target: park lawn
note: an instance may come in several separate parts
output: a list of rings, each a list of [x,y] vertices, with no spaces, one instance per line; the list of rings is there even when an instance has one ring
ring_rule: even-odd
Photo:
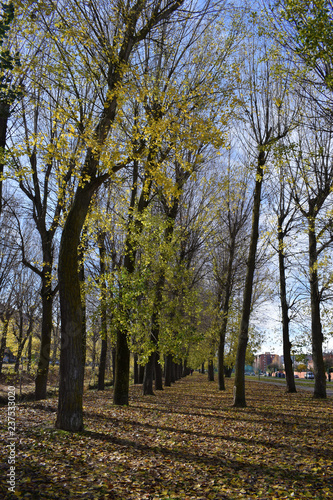
[[[8,469],[6,441],[7,431],[6,406],[0,408],[2,441],[1,458],[2,480],[0,488],[0,498],[63,499],[206,499],[333,499],[333,448],[332,444],[333,414],[333,399],[315,401],[309,392],[286,394],[283,386],[247,381],[247,408],[237,409],[232,407],[232,380],[227,380],[227,391],[219,392],[216,382],[208,382],[206,376],[194,373],[153,396],[143,397],[139,386],[130,387],[130,407],[115,407],[112,403],[112,390],[86,392],[84,401],[85,431],[76,435],[53,428],[57,405],[56,399],[18,404],[16,410],[16,457],[15,470],[16,492],[8,494],[5,478]]]

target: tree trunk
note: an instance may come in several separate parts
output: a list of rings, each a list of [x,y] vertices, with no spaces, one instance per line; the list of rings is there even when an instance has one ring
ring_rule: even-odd
[[[129,379],[130,357],[130,352],[128,346],[126,333],[122,331],[118,330],[117,333],[116,354],[115,359],[115,369],[114,390],[114,394],[113,401],[115,405],[128,405],[129,397]]]
[[[134,384],[138,384],[139,382],[139,371],[138,358],[138,354],[136,353],[135,352],[133,358],[134,370],[134,381],[133,379]]]
[[[144,374],[144,366],[143,366],[140,364],[139,363],[138,370],[139,368],[138,378],[138,382],[139,384],[143,384]]]
[[[19,341],[18,349],[17,353],[16,358],[14,369],[15,373],[18,373],[19,369],[20,362],[21,360],[22,354],[24,347],[26,339],[22,339],[20,343]]]
[[[151,333],[150,338],[154,346],[154,352],[150,356],[149,360],[145,368],[145,373],[143,385],[143,394],[153,394],[152,386],[150,386],[150,378],[155,372],[155,390],[163,390],[162,378],[162,374],[159,363],[158,345],[160,325],[159,324],[159,313],[162,301],[162,296],[165,280],[165,274],[163,268],[159,276],[156,286],[156,290],[152,316],[151,319]],[[168,239],[168,231],[165,239]],[[152,362],[152,369],[150,365]]]
[[[219,390],[225,390],[224,369],[224,359],[225,337],[225,333],[221,326],[220,334],[218,352],[218,382]]]
[[[201,369],[201,373],[204,374],[205,372],[204,363],[202,363]]]
[[[214,381],[214,366],[213,361],[211,358],[208,362],[208,381]]]
[[[165,380],[164,382],[166,387],[170,387],[171,386],[172,370],[172,355],[170,354],[168,354],[165,359]]]
[[[160,356],[158,350],[155,354],[155,370],[154,368],[155,374],[155,390],[163,390],[162,372],[162,368],[159,362]]]
[[[218,374],[219,390],[225,390],[224,371],[224,358],[225,338],[227,329],[229,308],[230,299],[232,291],[232,279],[234,256],[235,252],[236,238],[236,233],[237,232],[233,231],[231,238],[226,281],[224,293],[224,298],[222,310],[222,321],[219,338],[218,359]]]
[[[317,244],[315,230],[315,219],[310,217],[309,220],[309,264],[310,282],[311,304],[311,319],[312,349],[314,373],[315,378],[314,391],[314,397],[323,399],[327,397],[326,390],[326,381],[325,368],[322,349],[323,339],[320,310],[320,298],[318,282],[318,277]]]
[[[291,355],[291,345],[289,337],[289,319],[287,298],[286,287],[285,266],[284,243],[284,234],[282,228],[283,219],[280,215],[278,218],[278,246],[279,266],[280,288],[280,296],[282,316],[283,340],[283,346],[284,362],[286,375],[287,393],[293,393],[297,392],[296,390],[293,367]]]
[[[78,254],[78,250],[82,228],[87,214],[91,198],[98,186],[91,182],[83,187],[78,187],[74,200],[63,229],[60,246],[58,271],[61,318],[60,376],[58,409],[56,427],[68,431],[83,431],[83,410],[82,406],[84,373],[84,361],[83,338],[82,334],[83,314],[80,289]]]
[[[253,206],[251,239],[247,264],[247,269],[244,292],[242,313],[236,358],[235,369],[234,402],[233,407],[246,407],[245,390],[245,362],[248,339],[249,322],[251,310],[252,292],[257,248],[257,244],[259,236],[259,224],[263,168],[265,164],[265,153],[263,150],[259,152],[256,174],[256,181],[255,185]]]
[[[176,366],[172,358],[171,363],[171,383],[175,383],[176,381]]]
[[[145,366],[143,384],[143,395],[152,395],[154,394],[153,389],[153,379],[155,360],[155,353],[151,353],[151,354],[147,363]]]
[[[42,325],[40,351],[37,372],[35,380],[35,400],[42,400],[47,398],[47,384],[50,360],[51,340],[52,331],[53,307],[53,296],[51,292],[51,287],[49,283],[49,277],[48,280],[44,286],[41,294],[42,296]],[[51,269],[50,265],[46,265],[47,269]],[[44,282],[46,281],[46,276],[44,272],[45,277]]]
[[[30,374],[31,369],[32,351],[32,335],[30,335],[28,341],[28,345],[27,368],[27,373]]]
[[[127,343],[127,338],[126,328],[122,331],[118,330],[117,334],[116,355],[114,386],[114,403],[118,405],[128,405],[129,393],[129,380],[130,358],[130,352]],[[136,249],[136,245],[134,237],[136,232],[142,232],[142,225],[137,225],[133,218],[133,211],[136,204],[137,192],[138,170],[138,164],[135,160],[133,171],[132,189],[131,196],[130,205],[128,213],[128,224],[125,244],[124,261],[124,267],[129,275],[133,274],[135,269]],[[138,212],[141,213],[146,207],[148,203],[142,192],[138,206]]]
[[[187,360],[186,357],[183,364],[182,373],[182,378],[186,377],[189,373],[189,370],[187,366]]]
[[[116,347],[112,347],[111,353],[112,371],[112,375],[113,385],[114,385],[116,369],[115,370],[116,360]]]
[[[18,348],[16,356],[16,359],[14,367],[14,372],[18,374],[19,369],[20,361],[24,345],[23,336],[23,313],[22,309],[19,309],[19,332],[17,340]]]
[[[103,338],[102,339],[101,347],[100,360],[99,366],[98,381],[98,390],[104,390],[105,386],[105,372],[106,368],[107,348],[107,337]]]
[[[0,374],[2,373],[3,361],[4,356],[6,347],[7,336],[8,332],[9,322],[9,318],[5,317],[2,318],[3,328],[1,341],[0,348]]]

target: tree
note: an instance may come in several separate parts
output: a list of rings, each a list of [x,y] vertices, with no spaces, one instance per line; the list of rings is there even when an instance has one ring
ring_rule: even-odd
[[[183,24],[163,24],[160,28],[159,38],[153,40],[147,39],[141,64],[142,70],[142,80],[137,83],[140,100],[136,96],[128,117],[132,145],[136,158],[141,144],[145,144],[146,150],[141,157],[133,161],[133,176],[124,259],[127,274],[133,274],[136,266],[137,240],[145,229],[140,219],[150,203],[150,196],[157,196],[164,199],[164,205],[171,214],[173,205],[177,205],[184,183],[175,181],[175,168],[182,172],[187,179],[195,169],[205,144],[209,141],[218,145],[220,138],[214,120],[215,116],[207,112],[208,104],[213,101],[212,88],[216,90],[218,77],[221,73],[222,57],[207,60],[206,54],[199,45],[199,39],[209,46],[213,43],[212,36],[207,34],[207,28],[212,22],[207,13],[208,2],[195,23],[195,28],[188,29],[192,22],[190,17]],[[118,348],[114,400],[118,404],[127,404],[128,392],[128,376],[127,372],[129,352],[126,346],[129,336],[129,329],[118,333],[117,344]],[[156,346],[158,342],[158,305],[152,316],[153,331],[151,333],[155,348],[146,370],[147,391],[152,392],[152,371],[154,365],[157,372],[161,376],[160,366],[156,361]],[[160,303],[164,279],[161,274],[155,292],[156,304]],[[209,78],[202,79],[202,72],[208,67],[215,71]],[[161,377],[156,376],[156,385],[161,389]],[[118,379],[121,394],[118,398]],[[139,195],[139,182],[141,178],[141,183]],[[212,20],[217,16],[214,12]],[[195,59],[199,69],[194,64]],[[173,231],[169,228],[171,237]]]
[[[14,369],[16,373],[18,372],[21,358],[25,345],[33,335],[34,327],[37,322],[37,313],[39,305],[38,295],[34,273],[27,269],[22,269],[18,268],[16,277],[15,277],[14,300],[14,304],[15,312],[13,316],[13,332],[17,342],[17,346],[16,359]]]
[[[243,173],[240,166],[234,165],[228,165],[226,174],[222,178],[223,190],[217,216],[216,241],[216,248],[213,252],[213,263],[214,277],[217,287],[217,313],[220,318],[219,325],[218,370],[219,390],[225,390],[224,375],[224,353],[228,322],[229,309],[235,292],[235,287],[239,288],[240,277],[244,271],[245,258],[244,253],[247,237],[246,231],[249,219],[250,205],[247,195],[248,182],[247,173]]]
[[[23,76],[19,74],[20,59],[17,51],[13,56],[9,40],[9,33],[14,22],[15,14],[14,2],[10,1],[7,3],[1,2],[0,27],[0,156],[0,215],[3,208],[3,183],[4,167],[6,163],[6,144],[8,123],[12,111],[13,105],[22,95],[23,83]]]
[[[252,224],[243,299],[242,314],[237,352],[234,394],[234,407],[246,407],[245,392],[245,362],[252,297],[253,281],[256,262],[257,247],[259,236],[259,221],[263,179],[267,165],[268,157],[275,144],[286,135],[289,129],[289,116],[284,114],[283,104],[287,89],[287,79],[278,77],[274,82],[273,77],[274,73],[269,62],[269,50],[264,46],[266,41],[262,40],[263,47],[255,60],[255,51],[251,52],[247,75],[247,96],[243,99],[243,108],[250,131],[250,142],[252,140],[251,163],[255,172],[255,184],[253,194]]]
[[[103,84],[106,91],[103,109],[91,128],[92,138],[87,147],[80,172],[81,181],[76,188],[71,206],[68,212],[61,237],[58,274],[62,325],[62,342],[60,368],[59,402],[56,427],[66,430],[78,431],[83,428],[82,406],[83,380],[82,311],[78,273],[78,260],[77,251],[80,240],[80,235],[90,204],[92,197],[100,185],[113,174],[120,170],[127,161],[110,164],[108,171],[101,172],[100,168],[103,152],[116,117],[120,97],[124,95],[122,86],[130,68],[130,59],[135,49],[162,20],[170,18],[174,12],[178,10],[184,0],[170,0],[166,3],[156,0],[150,4],[142,0],[134,4],[124,5],[119,1],[119,11],[104,20],[113,32],[117,31],[118,36],[110,40],[107,32],[102,30],[103,23],[96,24],[99,10],[95,1],[89,3],[89,6],[82,6],[76,1],[68,2],[65,18],[60,10],[55,11],[64,27],[66,37],[70,36],[73,31],[77,32],[78,20],[73,18],[79,12],[84,21],[81,25],[82,30],[99,32],[95,39],[96,47],[84,44],[81,37],[76,38],[85,63],[86,70],[90,69],[89,61],[98,66],[105,77]],[[98,61],[91,59],[91,50],[95,58],[98,45],[102,56]],[[70,62],[66,57],[65,63],[69,66]],[[64,52],[59,51],[62,57]]]
[[[13,220],[9,211],[3,209],[0,215],[0,318],[2,325],[2,332],[0,346],[0,373],[1,375],[3,359],[6,347],[8,329],[10,320],[13,315],[15,310],[13,301],[14,297],[14,288],[15,276],[19,263],[19,252],[16,243],[16,235],[12,228]]]
[[[283,341],[283,347],[284,363],[286,375],[287,391],[291,393],[297,392],[296,391],[291,355],[291,345],[289,333],[289,312],[290,306],[287,301],[286,276],[285,251],[285,244],[284,246],[285,237],[288,233],[290,220],[292,220],[292,217],[285,225],[285,221],[289,211],[289,208],[285,206],[285,200],[283,192],[283,180],[281,183],[281,190],[280,204],[278,216],[278,249],[279,267],[280,295],[282,319]]]
[[[299,1],[291,0],[279,0],[273,10],[273,17],[275,25],[275,35],[277,40],[290,52],[296,55],[301,62],[305,64],[308,71],[303,75],[303,92],[313,100],[312,89],[316,88],[317,94],[315,100],[325,118],[330,120],[330,112],[332,105],[333,75],[332,70],[333,40],[333,24],[332,17],[333,7],[330,0],[315,0],[310,3],[304,0]]]
[[[276,205],[273,209],[276,215],[277,223],[276,231],[278,244],[275,249],[278,255],[279,282],[280,286],[280,298],[282,322],[283,352],[286,377],[287,392],[292,393],[296,392],[293,363],[292,364],[291,351],[290,330],[289,326],[290,322],[290,312],[295,304],[295,300],[288,299],[287,280],[288,244],[286,240],[292,231],[296,222],[297,209],[293,201],[292,193],[285,181],[286,173],[286,167],[283,163],[283,158],[281,158],[281,152],[278,148],[276,159],[279,170],[278,175],[279,189],[278,193],[273,187],[273,195],[276,199]],[[277,179],[273,175],[273,184]]]
[[[325,250],[331,245],[333,240],[332,231],[332,216],[330,204],[333,182],[333,165],[331,160],[332,130],[323,130],[321,120],[314,115],[314,119],[308,118],[308,123],[298,129],[298,141],[293,149],[295,154],[290,157],[290,178],[294,200],[300,212],[307,222],[308,242],[308,272],[310,289],[311,309],[311,334],[315,381],[314,398],[326,398],[326,381],[322,347],[323,341],[321,314],[321,304],[324,294],[324,290],[320,290],[320,258],[322,253],[325,260]]]

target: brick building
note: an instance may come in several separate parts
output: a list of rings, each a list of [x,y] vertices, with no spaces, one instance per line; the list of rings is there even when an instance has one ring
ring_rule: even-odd
[[[281,363],[279,355],[273,354],[267,352],[263,354],[261,354],[256,356],[255,361],[255,370],[259,370],[258,369],[262,372],[267,372],[268,370],[268,366],[272,364],[277,364],[275,365],[280,366]]]

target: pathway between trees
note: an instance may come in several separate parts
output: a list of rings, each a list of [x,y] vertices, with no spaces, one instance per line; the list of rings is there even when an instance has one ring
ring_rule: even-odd
[[[208,382],[205,375],[195,373],[152,396],[142,397],[142,386],[131,386],[129,407],[114,406],[112,402],[112,390],[86,392],[84,396],[84,432],[70,433],[54,429],[57,405],[57,399],[18,404],[15,413],[15,454],[15,488],[18,497],[45,499],[92,499],[145,500],[171,499],[194,500],[224,499],[229,500],[308,498],[332,499],[333,483],[332,471],[333,453],[331,444],[333,400],[314,400],[307,391],[286,395],[283,385],[246,382],[247,407],[243,409],[233,408],[233,380],[227,380],[227,391],[219,392],[216,382]],[[7,407],[0,407],[0,418],[4,445],[8,444]],[[5,478],[8,471],[8,447],[2,446],[0,453],[0,467]],[[0,498],[11,499],[5,479],[0,485]]]

